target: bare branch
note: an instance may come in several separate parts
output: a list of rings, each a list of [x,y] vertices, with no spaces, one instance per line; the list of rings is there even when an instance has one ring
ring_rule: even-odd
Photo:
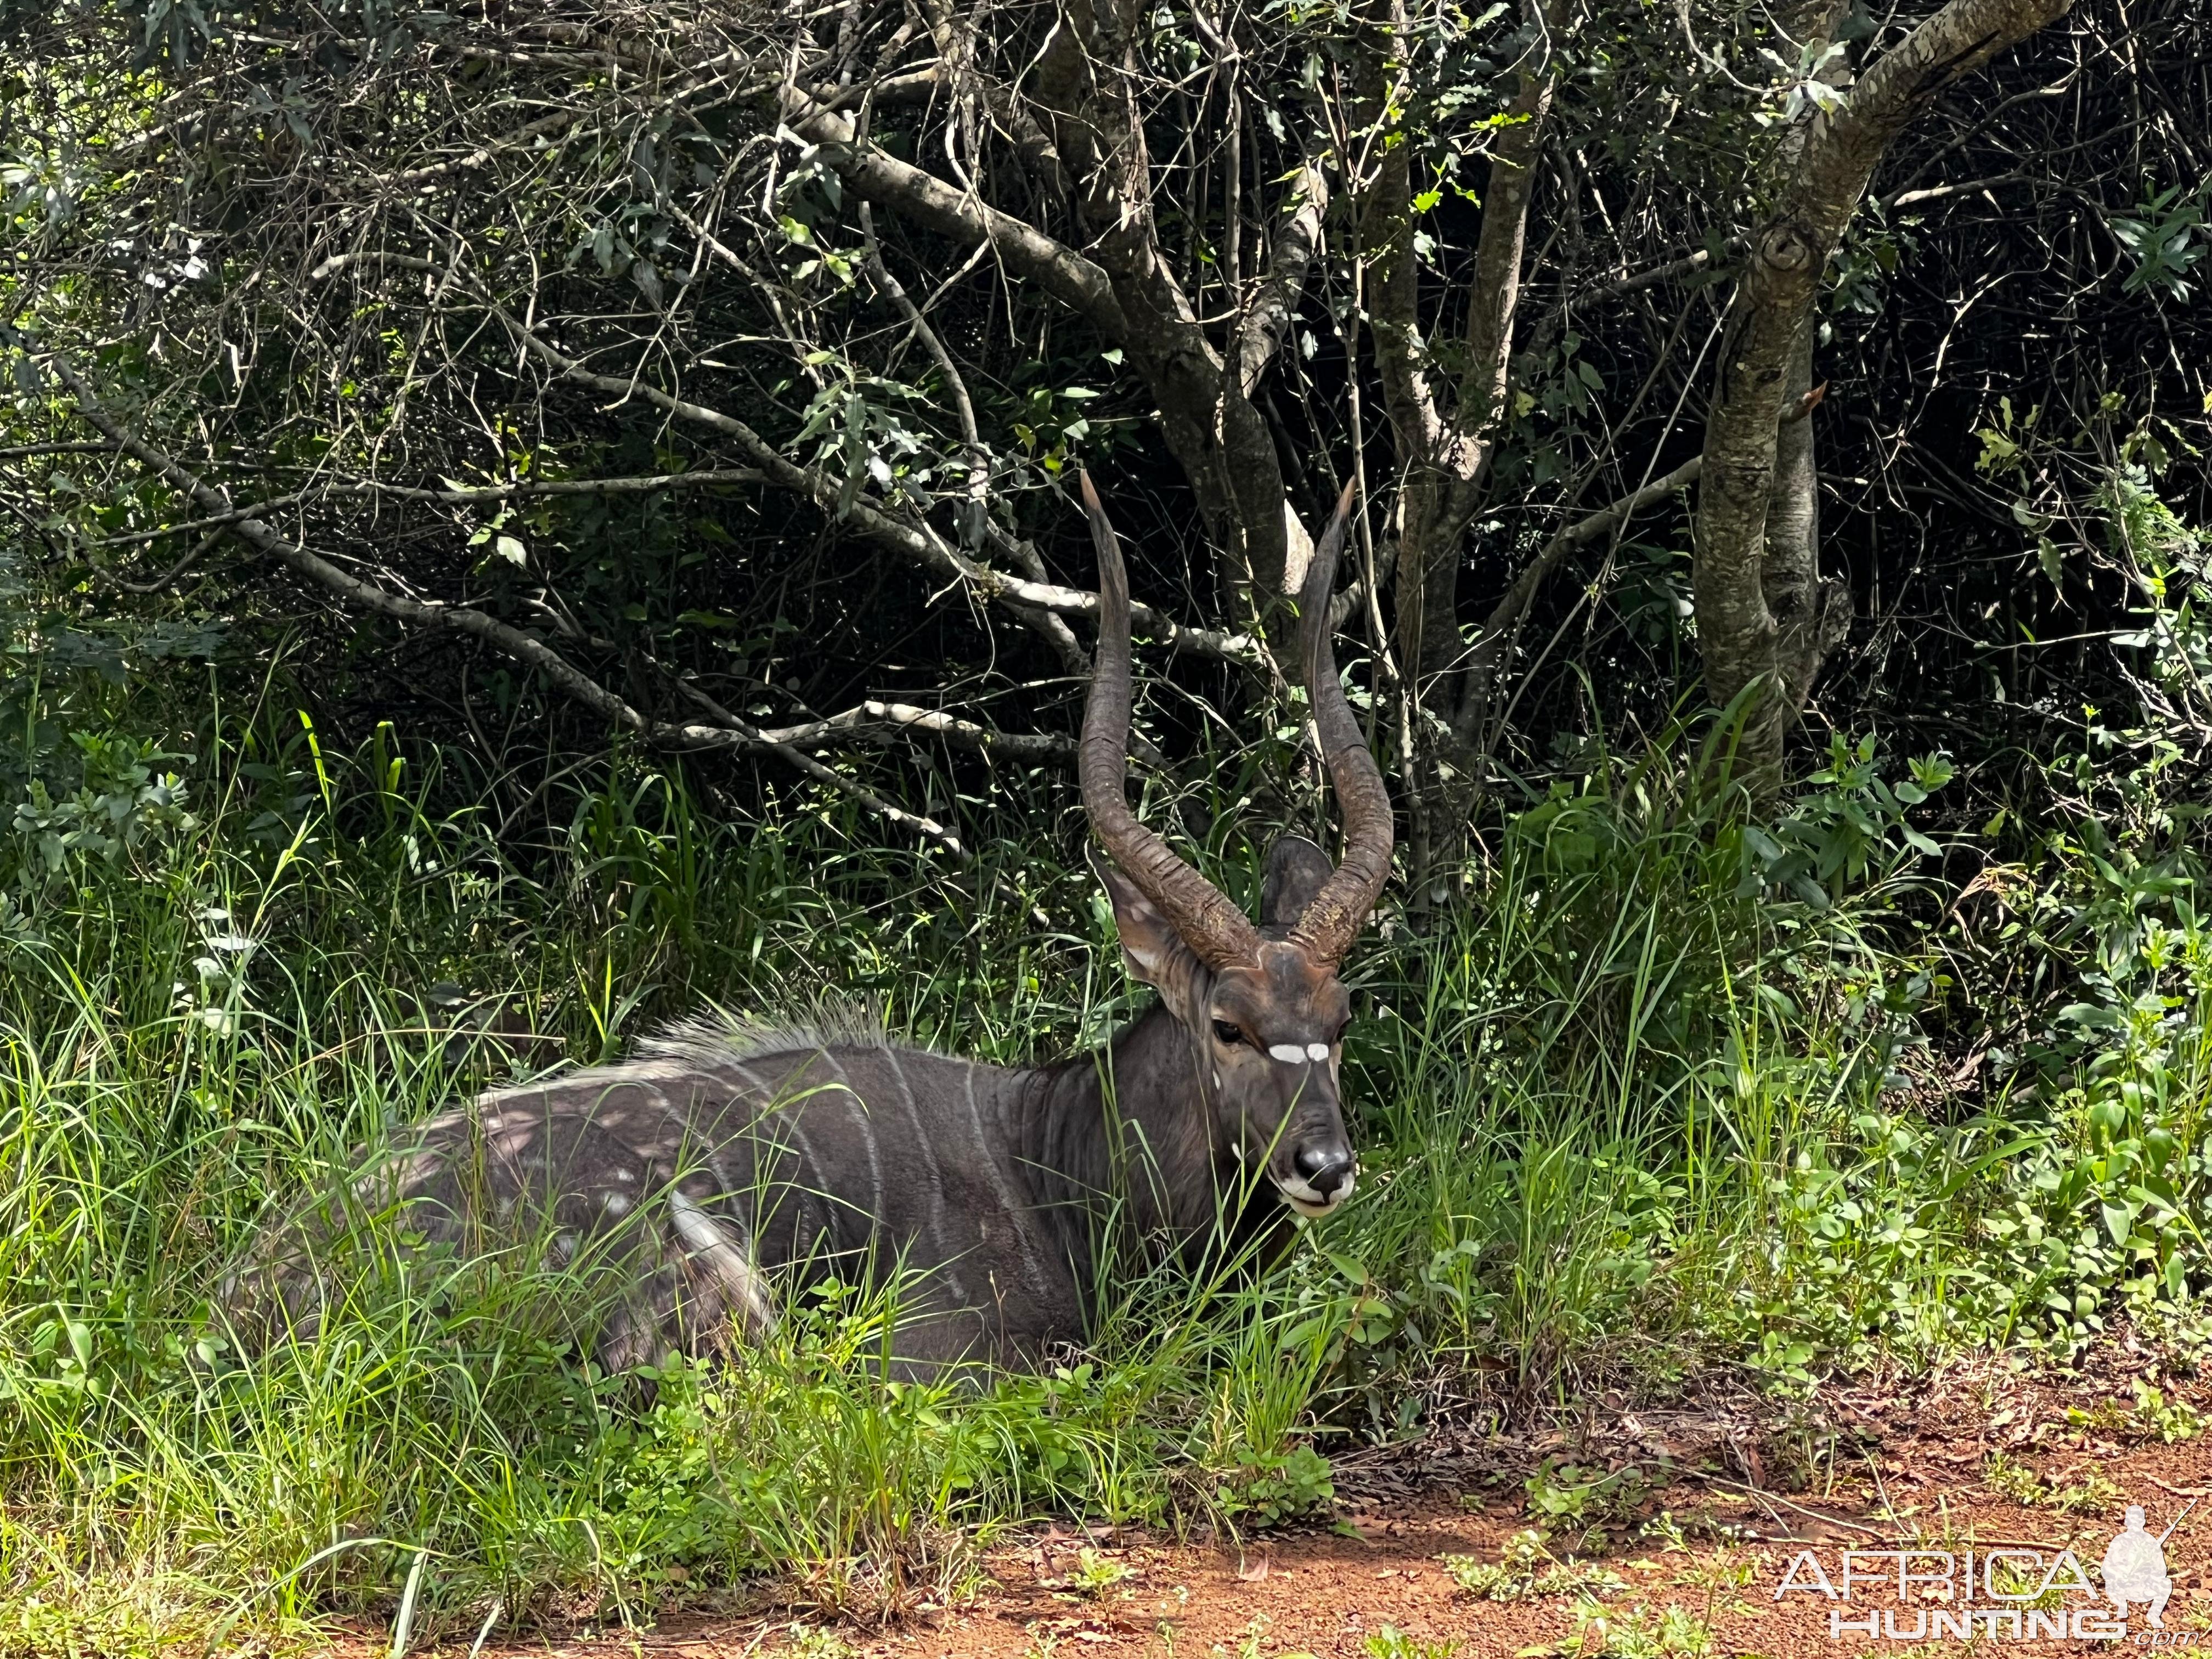
[[[1469,458],[1478,469],[1488,459],[1489,439],[1502,414],[1520,294],[1534,168],[1545,140],[1556,82],[1554,63],[1558,37],[1567,24],[1567,8],[1562,0],[1528,0],[1523,10],[1533,36],[1519,72],[1518,90],[1508,110],[1510,123],[1496,139],[1470,289],[1466,334],[1468,363],[1458,388],[1455,422],[1463,440],[1480,445],[1480,456]]]
[[[104,440],[94,441],[52,442],[0,447],[0,461],[58,454],[112,453],[116,446]]]
[[[1971,194],[2006,185],[2030,182],[2030,175],[2017,172],[2008,173],[1962,182],[1913,189],[1902,189],[1883,198],[1882,206],[1892,210],[1963,194]]]
[[[503,154],[526,149],[539,138],[559,137],[582,118],[582,111],[565,108],[521,126],[501,140],[480,147],[462,157],[379,177],[376,183],[389,187],[405,187],[426,184],[460,172],[482,169]]]
[[[692,489],[756,486],[769,481],[765,472],[755,468],[707,468],[678,472],[564,479],[519,479],[505,483],[434,489],[403,486],[371,479],[338,479],[314,494],[320,495],[370,495],[458,506],[542,497],[653,495]]]
[[[292,542],[258,518],[233,519],[234,509],[223,489],[198,479],[173,457],[130,432],[107,412],[90,387],[60,354],[49,352],[43,358],[75,398],[79,413],[116,445],[224,523],[222,527],[255,550],[357,606],[393,617],[468,634],[542,674],[571,698],[657,745],[672,750],[734,749],[750,744],[771,750],[806,775],[830,784],[887,819],[915,829],[958,859],[967,855],[957,836],[930,817],[905,811],[786,742],[769,737],[733,714],[708,703],[719,726],[675,725],[651,719],[567,661],[543,641],[478,610],[396,594],[361,579]]]
[[[1539,591],[1566,554],[1619,530],[1636,514],[1688,487],[1703,474],[1705,457],[1695,457],[1659,478],[1562,528],[1551,537],[1492,609],[1469,656],[1467,688],[1453,724],[1461,745],[1470,748],[1484,741],[1498,668],[1511,648]]]
[[[104,585],[124,592],[143,594],[161,591],[181,576],[222,539],[230,520],[217,521],[186,553],[167,569],[149,581],[134,582],[99,572],[94,572],[94,578]]]
[[[1236,352],[1242,393],[1248,398],[1256,390],[1261,374],[1281,347],[1304,289],[1313,260],[1320,251],[1329,197],[1327,176],[1319,167],[1309,161],[1302,167],[1275,233],[1269,267],[1261,281],[1238,329]]]
[[[940,711],[928,710],[909,704],[871,699],[840,714],[793,726],[761,730],[763,739],[793,744],[812,744],[833,734],[878,724],[938,737],[962,747],[984,751],[1039,757],[1060,757],[1074,752],[1073,739],[1056,733],[1005,733]]]
[[[1013,274],[1038,285],[1087,317],[1111,338],[1121,338],[1127,326],[1108,275],[1099,265],[1026,222],[956,190],[920,168],[891,157],[872,144],[857,143],[854,120],[842,112],[825,107],[796,87],[785,88],[782,118],[796,134],[821,148],[823,157],[854,193],[875,201],[963,246],[985,242]]]
[[[264,499],[225,514],[101,539],[94,545],[109,548],[123,547],[214,528],[323,500],[373,495],[459,506],[532,497],[647,495],[682,489],[756,484],[767,482],[766,475],[756,469],[717,469],[679,473],[562,480],[518,480],[505,484],[435,489],[403,486],[371,479],[335,480],[288,495]],[[104,443],[94,447],[106,451],[113,447]]]
[[[1710,250],[1700,249],[1627,276],[1592,286],[1571,296],[1565,303],[1569,310],[1620,298],[1707,270],[1713,263]],[[1731,248],[1740,250],[1740,244],[1730,244]]]
[[[493,310],[524,348],[569,379],[620,398],[636,397],[672,415],[731,438],[757,462],[766,481],[812,500],[831,520],[846,521],[878,543],[964,586],[985,599],[1012,602],[1061,616],[1097,614],[1097,595],[997,572],[968,559],[928,526],[903,522],[862,493],[844,504],[838,484],[822,472],[792,463],[747,424],[719,410],[672,397],[641,381],[598,374],[529,333],[512,313],[495,305]],[[1132,613],[1148,634],[1174,647],[1241,660],[1257,656],[1251,636],[1181,627],[1150,606],[1134,605]]]

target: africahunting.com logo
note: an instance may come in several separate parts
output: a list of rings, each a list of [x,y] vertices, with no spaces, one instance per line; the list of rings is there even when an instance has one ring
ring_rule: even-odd
[[[2173,1589],[2164,1545],[2195,1499],[2160,1533],[2149,1532],[2142,1506],[2128,1507],[2123,1530],[2106,1546],[2094,1580],[2074,1551],[2006,1545],[1956,1550],[1915,1547],[1851,1548],[1827,1553],[1803,1549],[1792,1559],[1773,1594],[1778,1602],[1796,1595],[1826,1598],[1831,1638],[1866,1638],[1915,1643],[1944,1639],[2017,1641],[2076,1640],[2130,1641],[2149,1647],[2185,1645],[2182,1632],[2166,1631],[2164,1615]]]

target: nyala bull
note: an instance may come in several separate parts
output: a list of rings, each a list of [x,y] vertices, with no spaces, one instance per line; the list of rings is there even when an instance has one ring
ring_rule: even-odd
[[[1272,848],[1257,927],[1129,811],[1124,787],[1132,695],[1127,584],[1117,542],[1086,477],[1081,485],[1099,562],[1101,635],[1079,746],[1081,782],[1127,969],[1158,992],[1158,1004],[1098,1052],[1040,1069],[1010,1069],[907,1047],[861,1024],[763,1029],[695,1022],[647,1042],[634,1060],[490,1093],[434,1119],[374,1159],[319,1221],[273,1227],[231,1291],[234,1312],[301,1332],[315,1324],[333,1210],[396,1218],[402,1246],[465,1253],[526,1239],[557,1265],[617,1276],[596,1356],[611,1371],[766,1332],[777,1318],[776,1290],[832,1274],[848,1281],[897,1261],[913,1276],[896,1344],[902,1359],[926,1366],[973,1358],[1017,1367],[1085,1334],[1107,1228],[1160,1255],[1194,1257],[1225,1232],[1263,1254],[1287,1237],[1292,1215],[1328,1216],[1352,1194],[1357,1169],[1340,1108],[1340,1067],[1349,998],[1337,972],[1388,877],[1392,837],[1389,799],[1340,686],[1327,627],[1333,574],[1345,539],[1350,491],[1316,549],[1302,597],[1304,667],[1317,731],[1345,821],[1342,863],[1296,836]]]

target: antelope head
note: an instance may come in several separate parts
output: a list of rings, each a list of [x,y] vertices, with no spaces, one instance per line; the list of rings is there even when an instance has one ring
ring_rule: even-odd
[[[1357,1166],[1341,1116],[1340,1068],[1350,998],[1337,972],[1389,873],[1393,820],[1388,794],[1340,687],[1333,657],[1328,615],[1334,573],[1345,541],[1353,491],[1347,487],[1312,559],[1300,599],[1303,671],[1323,754],[1344,818],[1343,861],[1333,869],[1322,849],[1303,837],[1284,836],[1269,853],[1260,927],[1134,817],[1125,798],[1126,757],[1132,705],[1128,586],[1117,539],[1086,474],[1079,484],[1097,554],[1101,599],[1099,645],[1080,744],[1080,774],[1086,812],[1112,864],[1101,868],[1130,974],[1156,988],[1188,1038],[1212,1146],[1243,1163],[1260,1163],[1279,1194],[1302,1216],[1326,1216],[1352,1194]]]

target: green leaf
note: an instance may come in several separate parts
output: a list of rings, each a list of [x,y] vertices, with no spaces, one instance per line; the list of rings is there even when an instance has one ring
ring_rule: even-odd
[[[1370,1282],[1370,1276],[1364,1264],[1356,1258],[1334,1250],[1326,1250],[1323,1255],[1340,1274],[1355,1284],[1364,1285]]]
[[[2124,1016],[2118,1010],[2102,1004],[2075,1003],[2065,1006],[2057,1017],[2063,1021],[2095,1029],[2118,1030],[2125,1026]]]

